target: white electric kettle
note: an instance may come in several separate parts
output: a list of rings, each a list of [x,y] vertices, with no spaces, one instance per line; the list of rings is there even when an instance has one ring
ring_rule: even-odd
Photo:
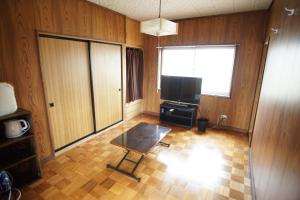
[[[21,136],[27,132],[30,128],[30,124],[26,120],[22,119],[18,120],[12,120],[4,122],[5,128],[5,133],[7,138],[16,138]]]

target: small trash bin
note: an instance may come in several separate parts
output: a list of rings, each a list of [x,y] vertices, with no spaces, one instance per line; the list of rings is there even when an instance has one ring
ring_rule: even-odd
[[[199,118],[197,121],[198,127],[198,131],[205,132],[206,128],[207,128],[208,122],[209,120],[206,118]]]

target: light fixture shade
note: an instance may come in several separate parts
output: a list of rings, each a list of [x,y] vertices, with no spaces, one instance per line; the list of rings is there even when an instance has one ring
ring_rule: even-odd
[[[155,36],[161,36],[174,35],[178,34],[178,24],[174,22],[167,20],[163,18],[155,18],[157,19],[149,20],[141,22],[140,27],[140,31],[143,33]]]

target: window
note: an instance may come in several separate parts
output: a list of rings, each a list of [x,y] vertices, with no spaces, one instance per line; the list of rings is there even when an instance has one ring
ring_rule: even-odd
[[[168,47],[162,48],[161,73],[163,75],[179,76],[196,77],[202,77],[202,94],[229,97],[230,95],[231,86],[233,70],[235,59],[236,46],[232,45],[230,46],[207,46],[185,47]]]

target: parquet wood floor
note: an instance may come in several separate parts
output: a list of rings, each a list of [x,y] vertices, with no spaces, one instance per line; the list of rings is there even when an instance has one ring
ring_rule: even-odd
[[[106,163],[117,164],[124,152],[121,148],[111,145],[109,141],[139,122],[159,123],[157,118],[149,116],[139,116],[116,127],[58,156],[43,166],[43,178],[22,189],[23,199],[47,199],[62,200],[78,199],[83,200],[106,199],[110,200],[117,199],[166,199],[170,200],[193,199],[213,200],[234,199],[251,199],[251,193],[248,164],[248,151],[247,138],[242,134],[232,132],[209,129],[205,134],[198,134],[195,128],[191,130],[163,124],[174,129],[163,141],[172,144],[169,148],[157,146],[144,159],[135,174],[143,178],[140,183],[117,172],[106,168]],[[130,168],[132,163],[125,163],[123,168]],[[134,159],[137,155],[132,154],[130,158]]]

